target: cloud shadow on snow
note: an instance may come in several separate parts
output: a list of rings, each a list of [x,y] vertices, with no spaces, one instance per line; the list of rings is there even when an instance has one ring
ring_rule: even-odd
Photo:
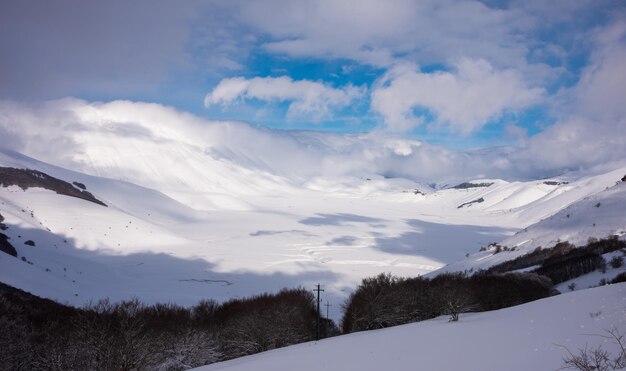
[[[10,264],[18,264],[17,270],[25,272],[22,281],[18,277],[16,286],[37,295],[78,306],[105,298],[115,301],[124,300],[136,297],[148,304],[160,302],[173,302],[187,306],[197,304],[200,300],[209,298],[222,301],[232,298],[253,296],[267,292],[276,292],[283,288],[310,287],[318,283],[325,285],[337,282],[339,278],[335,273],[328,271],[305,271],[295,274],[276,272],[265,274],[247,271],[219,272],[216,263],[199,257],[181,258],[165,253],[140,252],[123,255],[105,250],[90,250],[77,248],[73,239],[40,229],[24,228],[17,225],[8,225],[9,229],[3,232],[11,237],[9,241],[18,250],[18,259],[0,252],[3,258],[10,259]],[[329,292],[324,299],[339,304],[343,299]],[[26,240],[34,240],[36,246],[23,245]],[[10,277],[3,282],[12,285]],[[209,249],[207,259],[211,259]],[[22,261],[23,256],[29,263]]]
[[[478,251],[480,247],[501,240],[511,234],[515,230],[496,227],[489,227],[470,225],[460,225],[433,223],[414,219],[405,221],[414,230],[405,232],[398,236],[388,237],[375,233],[371,234],[375,237],[374,248],[390,253],[406,255],[423,256],[441,262],[453,262],[463,258],[464,254]]]
[[[355,244],[358,240],[359,239],[353,236],[342,236],[340,237],[334,238],[326,243],[327,245],[338,246],[343,246],[341,245],[347,246],[351,246]]]
[[[353,214],[343,213],[337,214],[316,214],[316,216],[311,217],[300,220],[299,223],[314,226],[339,226],[351,223],[365,223],[375,228],[379,228],[384,220],[370,217]]]

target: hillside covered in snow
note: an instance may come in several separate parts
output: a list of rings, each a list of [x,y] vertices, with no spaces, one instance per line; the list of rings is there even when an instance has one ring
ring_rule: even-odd
[[[78,305],[105,297],[118,301],[135,296],[148,303],[171,301],[190,306],[207,297],[221,300],[299,286],[311,288],[318,282],[325,287],[325,300],[332,302],[331,318],[339,319],[341,303],[361,279],[384,272],[409,277],[446,271],[484,268],[541,246],[550,247],[560,241],[580,242],[622,233],[626,227],[623,178],[626,167],[570,172],[543,179],[501,179],[484,176],[495,170],[483,166],[485,159],[506,156],[506,149],[455,157],[417,141],[381,136],[272,131],[239,123],[211,122],[161,106],[123,102],[98,105],[69,99],[37,110],[22,106],[12,107],[17,139],[0,151],[0,168],[29,169],[63,182],[75,191],[89,193],[102,205],[38,186],[25,187],[7,178],[0,189],[0,214],[7,229],[3,231],[18,255],[0,254],[0,281],[45,297]],[[443,161],[462,161],[455,174],[437,172]],[[515,249],[503,254],[479,250],[495,243]],[[50,121],[44,114],[53,109],[65,113],[67,121]],[[81,130],[59,130],[55,125],[74,125]],[[21,152],[7,148],[22,140]]]
[[[626,271],[623,263],[614,267],[608,261],[620,260],[626,228],[626,165],[618,163],[556,174],[536,180],[483,165],[510,156],[507,148],[452,154],[420,142],[386,136],[275,131],[238,123],[210,122],[161,107],[120,102],[94,106],[71,100],[62,102],[74,121],[81,129],[56,131],[38,111],[17,116],[26,145],[18,151],[5,143],[0,152],[0,283],[26,291],[2,304],[20,319],[7,325],[13,335],[23,333],[30,315],[54,320],[56,315],[81,324],[64,328],[66,338],[53,341],[54,327],[33,328],[20,349],[36,346],[36,336],[44,336],[56,347],[54,352],[37,347],[36,357],[20,353],[16,362],[34,362],[49,356],[74,365],[90,362],[91,355],[72,356],[74,350],[131,352],[109,361],[120,368],[126,356],[146,364],[174,365],[178,369],[239,357],[315,338],[313,290],[320,283],[327,316],[347,333],[417,321],[421,323],[366,333],[358,333],[217,364],[214,369],[291,368],[314,349],[327,358],[326,368],[412,369],[416,363],[442,369],[529,368],[559,367],[566,346],[576,352],[588,339],[584,328],[600,334],[608,326],[623,323],[622,284],[586,290],[607,283]],[[396,302],[394,288],[364,311],[347,313],[346,306],[368,277],[387,277],[398,285],[406,281],[413,293],[429,287],[421,307],[409,300]],[[461,321],[452,324],[439,315],[452,312],[440,299],[464,286],[469,297],[501,289],[501,285],[511,285],[512,297],[497,303],[459,303]],[[476,286],[481,279],[427,281],[444,273],[461,272],[468,275],[493,269],[496,275],[506,272],[543,272],[547,277],[529,275],[487,276],[484,289]],[[127,345],[125,323],[136,323],[144,334],[134,348]],[[93,331],[103,324],[119,330],[107,332],[107,347],[92,342]],[[267,332],[277,312],[285,318],[280,335],[266,340]],[[463,313],[519,304],[556,293],[555,289],[568,294],[493,312]],[[76,307],[40,311],[49,306],[30,298],[28,293]],[[497,268],[518,258],[538,255],[541,259],[514,269]],[[585,267],[565,276],[546,264],[556,259],[565,267]],[[393,303],[397,318],[378,318],[380,304]],[[170,314],[183,329],[163,330],[159,324]],[[152,346],[167,348],[160,358],[142,358]],[[557,317],[573,300],[579,305],[575,316]],[[346,318],[362,319],[372,315],[356,327],[346,326]],[[331,336],[339,330],[328,320],[325,332]],[[29,145],[40,140],[53,144],[46,147]],[[485,352],[498,352],[502,357],[484,357]],[[601,251],[587,244],[600,240]],[[415,345],[426,353],[412,352]]]
[[[489,312],[464,314],[459,322],[449,322],[446,316],[422,322],[385,329],[356,333],[320,341],[306,343],[199,368],[196,370],[209,371],[218,370],[231,371],[257,369],[262,370],[345,370],[349,369],[370,370],[390,369],[399,371],[420,369],[459,370],[558,370],[564,365],[563,359],[569,356],[567,349],[577,356],[580,349],[592,350],[601,347],[613,357],[619,356],[621,348],[605,336],[611,336],[605,331],[617,328],[622,330],[626,324],[626,284],[622,283],[557,296],[510,308]]]

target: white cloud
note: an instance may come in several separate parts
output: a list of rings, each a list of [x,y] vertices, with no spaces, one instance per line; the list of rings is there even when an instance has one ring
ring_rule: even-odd
[[[0,101],[0,132],[11,132],[12,143],[0,141],[0,148],[8,148],[59,166],[102,176],[119,177],[144,185],[162,181],[177,185],[176,178],[214,176],[206,171],[215,160],[243,173],[252,170],[249,182],[254,183],[267,174],[295,183],[308,181],[316,177],[339,179],[344,176],[370,176],[375,174],[404,177],[425,181],[444,181],[487,172],[488,162],[478,161],[461,153],[407,139],[389,136],[379,132],[362,135],[345,135],[317,132],[298,132],[262,129],[241,123],[211,121],[164,106],[139,102],[117,101],[106,103],[90,103],[73,98],[33,105]],[[145,177],[146,172],[157,171],[159,176]]]
[[[504,130],[505,135],[509,138],[517,140],[519,144],[524,144],[528,136],[528,132],[527,128],[517,125],[514,123],[509,123],[505,125]]]
[[[626,93],[626,21],[619,19],[603,28],[594,31],[592,37],[593,49],[590,59],[590,64],[583,69],[580,79],[576,85],[560,94],[561,103],[554,108],[558,119],[556,123],[526,141],[526,147],[517,152],[514,156],[515,161],[537,170],[570,169],[584,168],[626,160],[626,107],[624,100]]]
[[[626,117],[626,105],[623,100],[626,95],[626,20],[620,20],[601,30],[595,36],[596,47],[591,57],[591,63],[583,69],[580,80],[574,90],[574,111],[582,111],[591,116],[605,121],[616,120]]]
[[[333,110],[347,106],[364,95],[365,88],[348,85],[342,88],[334,88],[324,83],[307,80],[292,80],[289,76],[282,77],[272,77],[247,79],[240,77],[231,78],[222,80],[205,98],[205,106],[218,105],[227,105],[240,100],[256,99],[268,102],[277,101],[282,102],[289,101],[288,116],[312,115],[316,119],[330,116]]]
[[[529,139],[525,148],[496,148],[477,151],[457,151],[379,132],[361,135],[271,130],[234,122],[215,122],[157,104],[123,101],[92,103],[74,99],[66,99],[33,105],[0,101],[0,134],[9,133],[10,142],[0,140],[0,148],[8,148],[59,166],[102,176],[123,176],[139,184],[162,181],[177,185],[176,178],[212,177],[207,170],[215,160],[240,173],[253,174],[247,179],[252,182],[268,175],[296,184],[305,183],[315,177],[339,179],[343,176],[363,176],[380,175],[401,177],[424,182],[450,183],[480,177],[515,179],[555,175],[566,169],[588,168],[624,160],[626,152],[623,142],[626,120],[614,124],[612,133],[608,126],[597,128],[593,122],[578,120],[555,125],[540,135]],[[158,176],[144,177],[149,170],[157,172]]]
[[[377,66],[388,67],[400,60],[420,60],[420,63],[449,62],[462,56],[491,59],[507,65],[524,63],[526,50],[518,31],[529,27],[530,23],[526,15],[515,10],[506,10],[491,8],[478,1],[417,1],[407,0],[389,1],[363,0],[358,2],[335,0],[310,0],[294,2],[286,0],[272,0],[270,1],[237,3],[235,12],[244,23],[272,37],[264,46],[267,50],[296,57],[311,57],[348,58],[358,62]]]
[[[453,131],[466,134],[476,131],[490,121],[499,118],[504,112],[520,110],[535,103],[544,95],[543,89],[527,87],[519,72],[511,69],[497,70],[484,60],[461,59],[456,65],[456,70],[452,72],[444,72],[424,73],[417,70],[415,66],[402,66],[394,68],[379,80],[372,93],[371,109],[383,116],[386,127],[395,131],[406,131],[423,122],[423,116],[413,114],[415,109],[424,109],[436,117],[437,122],[450,127]]]

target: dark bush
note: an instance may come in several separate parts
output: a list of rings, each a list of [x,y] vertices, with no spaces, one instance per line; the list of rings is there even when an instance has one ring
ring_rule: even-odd
[[[624,262],[624,260],[622,256],[615,256],[610,260],[609,264],[610,264],[612,268],[619,268],[623,266]]]
[[[583,249],[575,249],[564,255],[551,257],[544,262],[541,267],[535,270],[535,272],[548,277],[556,284],[572,279],[593,271],[606,265],[605,261],[599,254]]]
[[[569,280],[598,269],[604,272],[606,271],[606,262],[601,255],[611,252],[620,250],[626,247],[626,242],[618,239],[615,235],[609,238],[598,240],[590,238],[586,246],[577,248],[573,245],[567,242],[561,242],[549,249],[543,249],[537,248],[533,252],[491,267],[484,272],[489,273],[499,273],[532,267],[538,265],[542,265],[533,271],[539,274],[547,276],[556,284]]]
[[[566,254],[576,247],[568,242],[560,242],[551,248],[545,249],[538,247],[530,253],[520,256],[515,259],[503,262],[497,265],[495,265],[486,270],[486,273],[502,273],[531,267],[533,266],[542,264],[545,260],[551,257]]]
[[[623,272],[619,274],[612,280],[611,279],[611,283],[615,283],[626,282],[626,272]]]
[[[480,310],[494,310],[517,305],[553,295],[556,292],[552,289],[553,283],[549,278],[535,273],[507,273],[503,274],[480,274],[473,276],[470,280],[478,302]]]

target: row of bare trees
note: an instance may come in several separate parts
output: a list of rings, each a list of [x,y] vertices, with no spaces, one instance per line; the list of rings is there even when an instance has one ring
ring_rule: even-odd
[[[181,370],[311,340],[315,334],[315,308],[312,293],[303,289],[284,290],[276,294],[266,294],[244,299],[235,299],[222,304],[206,300],[191,308],[170,304],[144,305],[137,300],[114,303],[105,300],[81,309],[64,306],[0,284],[0,357],[3,370]]]
[[[493,266],[486,270],[486,273],[502,273],[522,269],[526,269],[534,267],[533,272],[547,276],[556,284],[572,279],[596,270],[605,271],[607,267],[607,263],[601,255],[619,250],[626,251],[626,241],[621,240],[615,235],[605,239],[597,239],[591,238],[586,245],[577,247],[568,242],[560,242],[553,247],[543,249],[539,247],[529,253]],[[620,266],[619,257],[614,257],[615,261],[610,263]]]
[[[479,274],[469,277],[462,273],[441,274],[431,279],[421,277],[413,278],[401,278],[385,274],[364,279],[346,301],[344,315],[342,319],[342,329],[344,333],[382,328],[429,319],[443,315],[450,315],[450,321],[458,321],[460,313],[476,311],[492,310],[515,305],[549,296],[554,293],[550,279],[533,273]]]

